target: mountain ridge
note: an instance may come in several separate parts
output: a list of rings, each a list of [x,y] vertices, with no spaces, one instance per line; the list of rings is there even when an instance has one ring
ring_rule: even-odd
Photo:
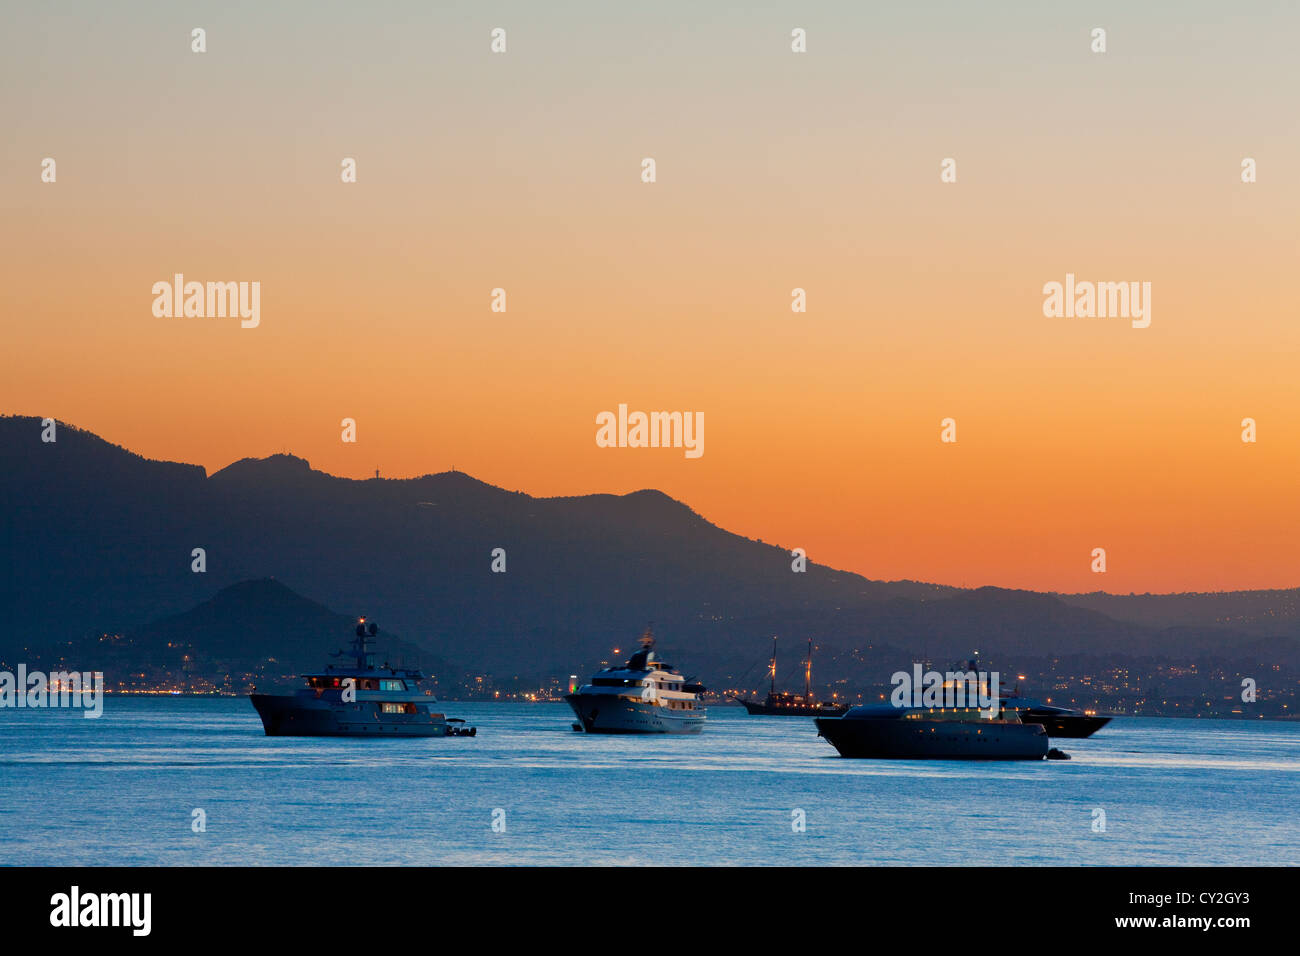
[[[129,631],[171,614],[181,614],[238,581],[272,578],[328,607],[373,608],[411,642],[468,666],[508,668],[530,653],[540,668],[569,668],[574,660],[598,659],[653,620],[688,643],[747,658],[770,638],[767,622],[783,620],[790,634],[819,622],[838,627],[841,644],[878,634],[951,648],[1064,649],[1109,653],[1140,646],[1174,646],[1163,628],[1174,625],[1219,635],[1227,647],[1263,637],[1300,636],[1291,608],[1300,589],[1220,593],[1207,620],[1200,597],[1157,596],[1164,604],[1099,591],[1083,596],[990,587],[969,589],[909,580],[883,581],[809,562],[806,574],[791,573],[789,550],[729,532],[659,490],[542,498],[500,488],[455,470],[410,478],[346,479],[313,469],[306,459],[287,454],[241,459],[208,475],[201,466],[148,459],[81,429],[60,423],[57,445],[40,442],[40,418],[0,417],[0,448],[8,465],[0,477],[7,506],[0,555],[15,572],[0,582],[0,611],[24,615],[47,644],[98,631]],[[1241,616],[1224,602],[1254,609],[1240,627],[1218,626],[1217,618]],[[506,549],[506,573],[490,571],[496,547]],[[203,548],[206,571],[192,573],[195,548]]]

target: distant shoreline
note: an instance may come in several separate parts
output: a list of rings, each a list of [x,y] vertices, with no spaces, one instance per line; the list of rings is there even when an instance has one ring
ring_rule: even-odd
[[[1234,714],[1209,716],[1173,714],[1129,713],[1108,713],[1099,715],[1118,719],[1133,718],[1180,719],[1195,720],[1226,720],[1292,722],[1300,721],[1300,714],[1279,716]],[[106,688],[104,694],[125,697],[176,698],[221,698],[232,699],[249,697],[247,693],[162,691],[116,691]],[[456,704],[521,704],[526,705],[549,704],[564,704],[562,699],[546,700],[467,698],[439,697],[439,703]],[[733,701],[708,703],[709,708],[724,707],[732,709],[739,708],[740,704]]]

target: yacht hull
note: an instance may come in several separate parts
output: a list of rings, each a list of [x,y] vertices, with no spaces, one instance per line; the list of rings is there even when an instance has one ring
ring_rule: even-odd
[[[1049,737],[1082,739],[1089,737],[1110,722],[1111,718],[1085,715],[1041,713],[1031,709],[1021,714],[1021,720],[1027,724],[1037,724],[1043,726]]]
[[[383,713],[375,702],[344,703],[322,699],[308,699],[295,695],[251,694],[251,700],[261,719],[266,736],[358,737],[442,737],[450,735],[450,726],[442,714],[431,713],[401,714]]]
[[[820,704],[792,703],[785,703],[766,701],[757,701],[741,698],[735,699],[746,708],[749,715],[809,717],[830,717],[840,715],[848,709],[847,705],[836,705],[824,706]]]
[[[1036,760],[1048,756],[1049,738],[1042,725],[1013,722],[939,721],[926,720],[829,718],[815,718],[819,733],[845,758],[914,759]]]
[[[649,702],[613,698],[608,695],[570,694],[565,697],[581,724],[583,730],[588,733],[619,734],[697,734],[703,731],[706,719],[703,711],[672,711]]]

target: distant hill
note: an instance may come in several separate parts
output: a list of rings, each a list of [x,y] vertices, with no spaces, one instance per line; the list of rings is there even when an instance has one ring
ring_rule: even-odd
[[[721,660],[729,647],[747,646],[761,658],[774,634],[782,635],[788,669],[803,656],[803,641],[810,638],[824,648],[822,674],[828,674],[825,664],[870,647],[872,660],[889,659],[889,672],[921,656],[943,666],[968,659],[978,650],[981,661],[993,667],[1013,668],[1023,661],[1057,658],[1087,658],[1094,664],[1107,660],[1221,661],[1253,666],[1279,664],[1300,669],[1300,636],[1282,633],[1265,637],[1221,627],[1192,625],[1160,627],[1119,620],[1073,606],[1055,595],[991,588],[983,588],[932,601],[896,600],[865,606],[767,615],[730,627],[734,641],[701,638],[699,645]],[[767,643],[749,636],[767,633]],[[834,675],[846,676],[843,667]]]
[[[650,621],[675,658],[740,663],[764,654],[770,635],[816,636],[841,647],[873,640],[938,655],[1074,651],[1105,654],[1211,645],[1227,652],[1267,637],[1295,643],[1295,616],[1275,616],[1276,628],[1223,627],[1207,604],[1174,601],[1154,617],[1139,605],[1085,595],[1061,596],[989,588],[971,591],[909,581],[881,582],[810,563],[805,574],[791,573],[789,550],[731,534],[658,491],[545,499],[503,490],[456,472],[405,479],[350,480],[327,475],[292,455],[242,460],[209,476],[198,466],[148,460],[86,432],[61,424],[56,444],[41,443],[38,418],[0,417],[2,515],[0,612],[23,623],[23,644],[51,648],[103,632],[212,641],[207,653],[314,654],[306,628],[296,637],[287,630],[295,613],[320,620],[316,638],[337,645],[332,623],[288,602],[250,603],[249,628],[222,630],[238,590],[204,611],[213,594],[240,583],[271,578],[325,610],[368,613],[407,641],[461,667],[525,673],[572,673],[624,646]],[[207,573],[191,572],[192,548],[206,549]],[[491,573],[491,551],[506,549],[507,573]]]
[[[280,666],[268,669],[271,674],[296,675],[334,663],[330,655],[349,650],[359,614],[341,614],[305,598],[271,578],[242,582],[225,588],[209,600],[184,613],[161,618],[127,635],[136,656],[146,659],[182,649],[197,657],[199,669],[214,672],[225,670],[242,674],[272,659]],[[446,664],[428,651],[381,628],[374,644],[377,662],[423,668],[431,672],[442,671]]]
[[[165,674],[176,684],[189,675],[220,685],[223,675],[229,675],[229,689],[239,693],[250,681],[263,688],[289,683],[299,685],[297,675],[333,664],[347,663],[358,615],[339,613],[297,594],[272,578],[242,582],[223,589],[210,599],[181,614],[167,616],[120,634],[91,634],[47,651],[39,660],[49,671],[64,666],[103,670],[110,688],[128,674],[146,673],[159,684]],[[438,656],[381,628],[372,645],[377,663],[420,668],[433,679],[448,674],[448,664]],[[333,655],[343,652],[342,662]]]
[[[1295,634],[1300,632],[1300,588],[1247,591],[1117,595],[1100,592],[1058,595],[1065,603],[1098,611],[1114,618],[1160,627],[1187,626],[1209,626],[1229,628],[1259,635]]]

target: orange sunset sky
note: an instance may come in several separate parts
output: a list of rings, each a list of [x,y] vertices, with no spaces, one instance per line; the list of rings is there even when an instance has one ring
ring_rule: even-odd
[[[31,5],[12,12],[0,44],[3,355],[0,412],[55,417],[148,456],[219,467],[286,449],[334,475],[404,477],[452,469],[542,497],[659,488],[723,527],[874,578],[1076,591],[1177,591],[1300,586],[1300,296],[1300,129],[1295,120],[1297,6],[1185,3],[1160,14],[1123,5],[925,4],[888,12],[853,3],[717,6],[670,2],[618,10],[596,2],[565,4],[562,18],[537,4],[351,5],[264,9],[258,4]],[[261,282],[261,326],[242,330],[237,319],[154,317],[152,285],[179,272],[193,280]],[[705,451],[597,448],[595,416],[618,407],[704,412]],[[1042,286],[1070,272],[1082,280],[1151,282],[1152,320],[1044,318]],[[508,53],[489,52],[492,27],[508,29]],[[790,52],[791,28],[808,30],[808,53]],[[342,158],[357,159],[358,183],[339,182]],[[1108,29],[1107,53],[1090,52],[1092,27]],[[207,53],[190,52],[192,27],[207,29]],[[1107,574],[1089,571],[1094,547],[1108,550]],[[942,158],[957,159],[957,183],[940,183]],[[340,441],[342,418],[357,419],[358,443]],[[658,182],[641,183],[641,158],[656,159]],[[1258,183],[1241,182],[1242,158],[1257,159]],[[957,420],[957,443],[939,442],[943,418]],[[1258,422],[1258,443],[1241,442],[1242,418]],[[792,288],[807,290],[808,312],[790,311]],[[57,160],[57,182],[40,182],[42,158]],[[507,313],[489,310],[493,288],[507,290]]]

